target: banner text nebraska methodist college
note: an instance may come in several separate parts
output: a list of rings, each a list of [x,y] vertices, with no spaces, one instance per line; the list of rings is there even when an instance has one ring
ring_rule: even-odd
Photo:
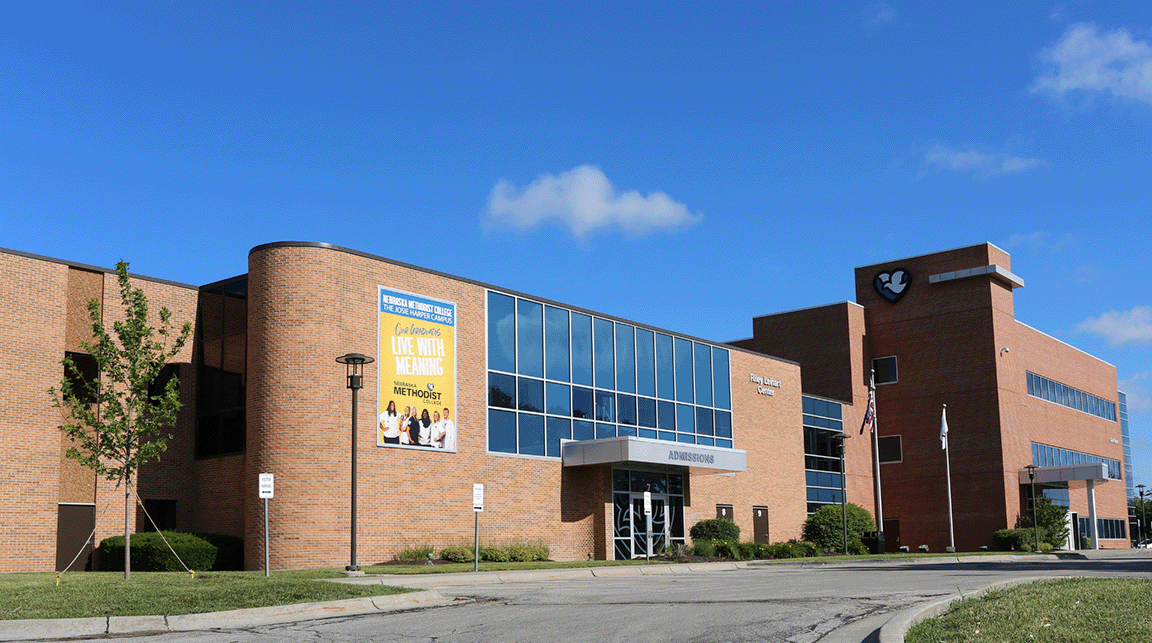
[[[456,304],[379,287],[379,410],[378,445],[456,452],[455,328]]]

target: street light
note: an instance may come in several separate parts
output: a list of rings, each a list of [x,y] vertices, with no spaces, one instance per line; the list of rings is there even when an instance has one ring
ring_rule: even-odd
[[[1141,502],[1141,518],[1139,527],[1140,542],[1144,542],[1145,524],[1145,508],[1144,500],[1146,485],[1140,484],[1135,487],[1139,489],[1139,494]]]
[[[362,388],[363,366],[374,361],[372,357],[357,353],[349,353],[336,358],[337,363],[346,364],[347,376],[347,387],[352,390],[351,457],[351,524],[350,563],[346,568],[346,572],[360,572],[360,566],[356,563],[357,509],[357,393]]]
[[[830,437],[837,442],[840,460],[841,496],[842,518],[844,545],[844,555],[849,555],[848,546],[846,508],[846,487],[845,482],[846,478],[845,461],[845,445],[844,440],[849,439],[851,436],[845,433],[834,434]]]
[[[1034,479],[1035,475],[1036,465],[1030,464],[1025,467],[1028,471],[1031,490],[1031,494],[1032,516],[1034,525],[1035,543],[1035,551],[1039,551],[1038,524],[1036,514],[1036,500]]]

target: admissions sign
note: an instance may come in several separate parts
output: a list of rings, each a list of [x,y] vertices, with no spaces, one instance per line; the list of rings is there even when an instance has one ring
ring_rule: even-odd
[[[378,445],[455,452],[457,448],[455,358],[456,305],[453,303],[379,287],[379,384]]]

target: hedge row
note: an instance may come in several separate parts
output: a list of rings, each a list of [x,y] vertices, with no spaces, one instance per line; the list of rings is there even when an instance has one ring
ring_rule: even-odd
[[[795,541],[774,544],[743,542],[739,542],[732,540],[702,540],[694,542],[688,553],[698,556],[712,558],[722,558],[736,560],[775,559],[817,557],[821,554],[820,547],[811,542]]]
[[[163,539],[160,532],[149,532],[133,534],[131,538],[131,566],[134,571],[184,571],[185,566],[195,571],[218,570],[243,570],[243,541],[239,538],[217,534],[199,534],[171,531],[163,531]],[[124,536],[113,536],[102,540],[97,550],[98,567],[100,571],[124,571]],[[173,549],[179,557],[173,556]]]

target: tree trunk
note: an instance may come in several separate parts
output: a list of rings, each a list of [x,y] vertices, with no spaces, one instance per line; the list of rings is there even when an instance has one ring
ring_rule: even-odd
[[[130,502],[130,491],[129,487],[130,481],[130,476],[125,476],[123,480],[125,497],[124,502],[124,577],[125,581],[130,581],[131,576],[130,551],[130,522],[129,518]]]

